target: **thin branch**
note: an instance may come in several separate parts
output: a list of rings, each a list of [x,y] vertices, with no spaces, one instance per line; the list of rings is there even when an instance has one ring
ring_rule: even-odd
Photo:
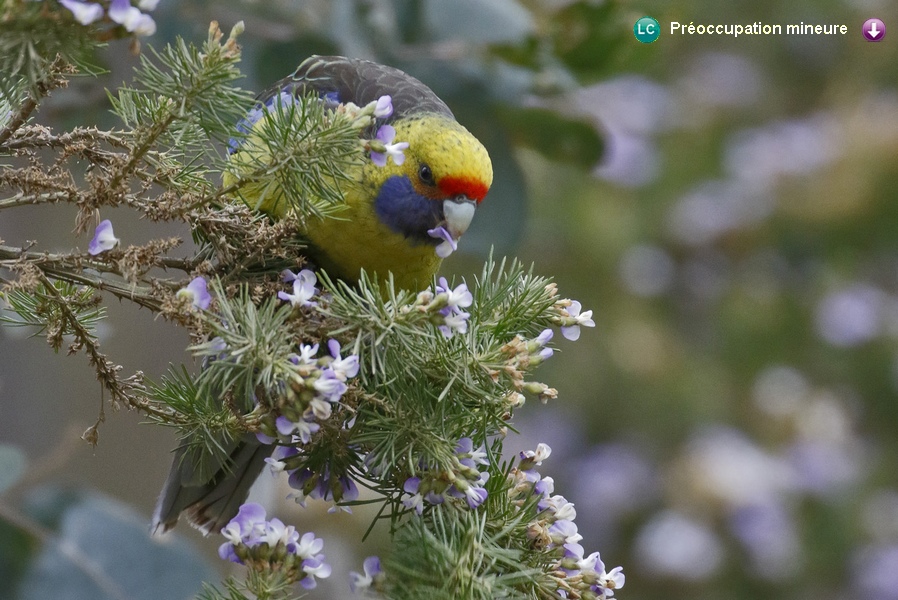
[[[112,363],[99,350],[99,343],[81,323],[47,275],[42,273],[40,278],[49,295],[55,299],[61,312],[71,328],[76,340],[74,347],[78,346],[83,347],[89,358],[90,364],[95,367],[98,379],[104,387],[112,395],[112,400],[169,422],[177,421],[174,411],[161,409],[155,404],[144,398],[139,398],[129,392],[142,386],[139,381],[140,377],[133,377],[125,381],[119,379],[117,373],[122,367]]]
[[[72,195],[70,191],[57,191],[53,192],[48,192],[37,194],[25,194],[20,192],[14,196],[0,200],[0,210],[8,208],[20,206],[53,203],[69,199]]]
[[[58,135],[54,135],[49,129],[41,126],[35,126],[26,128],[17,132],[14,137],[3,145],[6,149],[13,150],[22,148],[41,147],[49,147],[56,148],[67,147],[77,143],[92,142],[105,142],[114,147],[127,150],[129,146],[120,136],[108,131],[101,130],[96,127],[78,127],[69,132]]]
[[[40,100],[53,89],[65,84],[66,80],[59,76],[64,72],[71,71],[71,67],[58,55],[49,68],[46,79],[38,82],[36,87],[37,95],[29,94],[7,126],[0,130],[0,146],[4,146],[7,141],[30,117],[37,107]]]
[[[19,108],[15,115],[8,125],[0,131],[0,145],[3,145],[13,134],[16,130],[24,124],[39,104],[30,94]]]
[[[160,136],[165,133],[178,116],[174,113],[170,112],[165,119],[154,124],[147,135],[145,140],[137,147],[132,149],[128,162],[120,169],[115,174],[107,186],[109,190],[114,190],[122,183],[124,179],[132,174],[138,164],[151,149]]]
[[[96,276],[84,272],[85,268],[103,273],[110,273],[120,277],[124,275],[116,268],[104,262],[92,260],[83,255],[59,254],[30,251],[22,248],[0,245],[0,266],[11,267],[20,262],[27,261],[55,278],[78,284],[87,285],[97,290],[110,292],[120,298],[131,300],[143,306],[158,311],[160,307],[159,299],[153,294],[152,285],[159,285],[173,289],[180,287],[180,283],[152,278],[144,282],[143,286]],[[189,275],[201,261],[196,259],[156,256],[152,266],[183,271]]]

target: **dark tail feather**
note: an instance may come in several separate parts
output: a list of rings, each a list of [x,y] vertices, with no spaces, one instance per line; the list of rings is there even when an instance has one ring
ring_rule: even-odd
[[[154,532],[165,532],[175,526],[181,513],[185,512],[190,523],[207,535],[224,527],[237,513],[241,504],[246,500],[250,489],[265,465],[265,459],[271,455],[274,447],[260,444],[254,435],[250,434],[234,444],[228,460],[207,482],[196,482],[194,467],[184,461],[186,448],[177,448],[171,469],[155,508],[151,527]]]

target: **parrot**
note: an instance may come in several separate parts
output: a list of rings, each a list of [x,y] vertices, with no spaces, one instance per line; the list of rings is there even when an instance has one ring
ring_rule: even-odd
[[[479,141],[456,121],[449,107],[422,82],[397,69],[365,60],[331,56],[314,56],[304,61],[292,75],[278,82],[260,96],[260,101],[269,103],[281,93],[298,96],[312,92],[327,102],[353,103],[360,107],[390,95],[393,110],[389,118],[378,120],[378,125],[389,125],[395,129],[395,139],[409,144],[401,162],[388,160],[382,167],[370,159],[349,175],[352,182],[343,189],[345,204],[338,218],[314,219],[303,233],[310,243],[309,259],[333,277],[354,283],[363,269],[382,278],[391,272],[397,288],[415,290],[427,286],[443,260],[433,249],[442,241],[427,232],[442,226],[455,241],[468,229],[478,204],[483,200],[492,182],[492,165],[487,151]],[[242,190],[244,201],[276,218],[291,210],[289,203],[263,182]],[[234,174],[225,172],[225,185],[234,180]],[[231,148],[237,152],[244,151],[239,144]],[[260,152],[256,146],[247,151]]]
[[[415,291],[428,286],[441,264],[447,242],[454,242],[468,229],[476,209],[492,186],[492,165],[486,148],[458,122],[449,108],[426,84],[398,69],[363,59],[334,56],[311,56],[292,73],[258,96],[254,119],[242,121],[244,133],[250,133],[266,115],[259,107],[273,108],[273,100],[284,94],[296,98],[314,94],[327,106],[349,103],[362,107],[389,95],[393,113],[377,119],[376,126],[390,125],[395,131],[395,139],[408,144],[400,159],[375,160],[375,154],[348,173],[349,183],[342,191],[345,205],[338,218],[308,218],[302,233],[309,243],[308,257],[331,276],[351,284],[357,283],[363,270],[385,281],[391,275],[397,287]],[[275,446],[261,444],[253,434],[246,434],[228,444],[229,457],[214,469],[201,471],[186,458],[186,446],[179,447],[154,511],[151,530],[163,533],[176,525],[181,514],[205,534],[220,530],[236,515]],[[242,192],[243,200],[274,218],[283,218],[291,208],[287,202],[277,202],[278,194],[249,187]],[[229,152],[259,152],[256,146],[231,141]],[[225,173],[224,185],[234,181],[237,175]]]

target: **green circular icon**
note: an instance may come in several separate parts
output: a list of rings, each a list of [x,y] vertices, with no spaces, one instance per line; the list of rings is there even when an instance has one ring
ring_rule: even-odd
[[[634,35],[639,42],[647,44],[653,42],[658,39],[661,31],[660,25],[658,21],[651,17],[646,16],[639,19],[634,26]]]

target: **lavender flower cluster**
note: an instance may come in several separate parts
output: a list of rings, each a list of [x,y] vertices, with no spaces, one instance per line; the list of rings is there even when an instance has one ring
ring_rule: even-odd
[[[461,309],[470,307],[473,303],[473,296],[466,284],[462,283],[453,289],[449,285],[445,277],[441,277],[435,287],[436,296],[435,300],[446,304],[437,311],[443,318],[443,323],[438,326],[445,337],[450,338],[456,333],[467,333],[467,324],[470,314]]]
[[[557,592],[560,598],[588,598],[603,600],[613,597],[615,590],[624,586],[625,577],[620,566],[607,571],[598,551],[584,557],[584,548],[578,543],[582,538],[575,523],[576,511],[573,504],[561,495],[554,495],[554,480],[550,477],[543,477],[536,469],[551,453],[551,448],[541,442],[534,451],[521,452],[519,456],[520,461],[513,473],[514,481],[510,493],[513,503],[522,508],[532,500],[533,495],[537,495],[537,518],[529,524],[528,535],[536,547],[544,549],[560,556],[552,571],[558,585]]]
[[[419,515],[423,513],[425,501],[432,505],[443,504],[448,498],[463,499],[472,510],[478,507],[486,500],[488,495],[485,485],[489,477],[489,473],[480,471],[477,465],[488,464],[484,447],[474,449],[472,438],[465,437],[460,439],[456,447],[452,467],[446,471],[434,469],[419,469],[418,475],[408,478],[402,487],[409,496],[401,501],[405,507],[413,510]]]
[[[289,582],[299,582],[306,590],[317,586],[316,578],[328,578],[332,569],[326,562],[322,552],[324,543],[311,532],[300,535],[293,526],[287,526],[276,517],[268,521],[263,507],[255,503],[247,503],[241,506],[238,513],[221,531],[226,540],[219,548],[219,555],[222,559],[241,564],[259,572],[279,571],[286,574]]]
[[[72,13],[76,21],[83,25],[89,25],[104,18],[104,13],[108,20],[122,26],[129,32],[137,36],[149,36],[156,32],[156,24],[152,17],[144,11],[154,11],[160,0],[139,0],[137,6],[133,6],[130,0],[111,0],[107,8],[104,4],[79,0],[59,0],[60,4]]]

